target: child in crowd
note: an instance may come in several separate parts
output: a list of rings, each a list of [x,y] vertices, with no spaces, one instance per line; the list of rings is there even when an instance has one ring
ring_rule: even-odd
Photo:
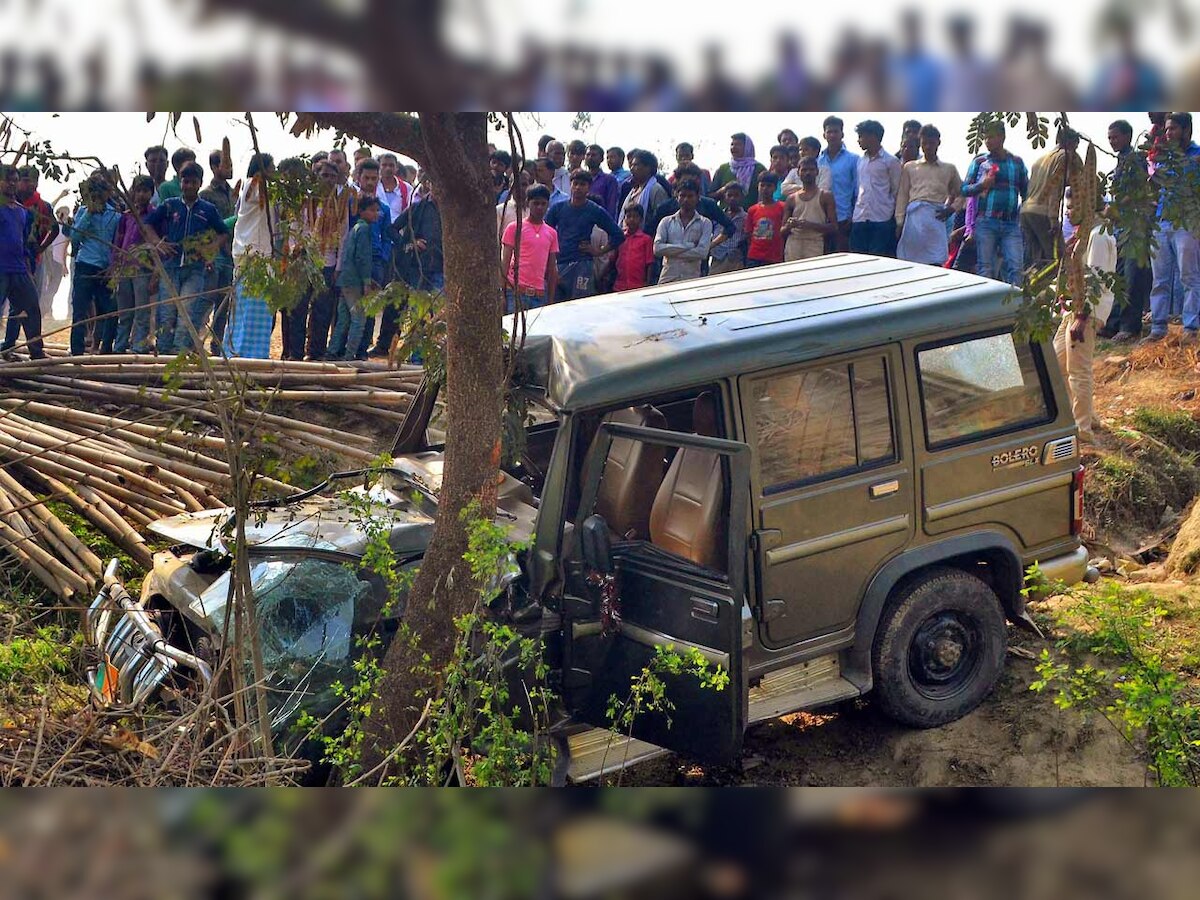
[[[149,353],[151,314],[149,290],[154,263],[147,257],[149,241],[139,222],[144,222],[151,211],[150,201],[154,191],[154,181],[149,175],[139,175],[132,182],[130,193],[132,208],[124,213],[117,229],[116,245],[120,252],[114,267],[119,278],[117,300],[118,317],[113,350],[119,354],[131,349],[135,353]]]
[[[361,197],[358,202],[358,219],[348,236],[342,261],[342,268],[337,278],[337,285],[341,290],[340,303],[331,346],[331,357],[348,360],[355,358],[364,332],[367,317],[362,304],[363,296],[379,289],[372,277],[372,227],[380,216],[380,203],[376,197]]]
[[[768,171],[759,176],[758,189],[759,202],[748,210],[744,231],[749,238],[746,268],[782,263],[784,246],[782,228],[786,208],[784,203],[774,199],[778,178],[775,173]]]
[[[654,262],[653,239],[643,231],[644,217],[642,208],[636,204],[631,206],[625,211],[624,226],[626,238],[618,249],[616,265],[617,277],[613,290],[619,292],[644,287],[650,283],[650,272]]]
[[[714,238],[711,247],[711,262],[708,274],[718,274],[740,270],[745,266],[746,224],[747,214],[744,208],[744,191],[738,182],[730,182],[725,188],[723,205],[734,227],[733,236],[727,236],[722,232]]]

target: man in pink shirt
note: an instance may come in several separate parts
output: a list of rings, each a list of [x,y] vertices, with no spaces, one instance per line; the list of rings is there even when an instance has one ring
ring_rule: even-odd
[[[516,245],[517,223],[513,221],[505,228],[501,243],[501,268],[505,278],[506,314],[515,313],[519,297],[521,309],[534,309],[544,305],[554,297],[558,281],[557,254],[559,249],[557,231],[543,221],[549,206],[550,192],[544,185],[536,185],[526,190],[527,217],[521,224],[519,267],[514,266],[514,249]],[[514,268],[519,269],[514,280]]]

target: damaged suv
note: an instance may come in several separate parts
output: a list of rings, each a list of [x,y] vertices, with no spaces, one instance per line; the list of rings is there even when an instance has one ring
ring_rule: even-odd
[[[1022,591],[1025,569],[1036,562],[1050,580],[1072,583],[1093,575],[1082,541],[1083,472],[1066,388],[1049,345],[1018,339],[1009,286],[957,271],[853,254],[834,255],[531,310],[514,386],[538,412],[526,433],[521,460],[503,473],[498,520],[528,544],[501,608],[520,633],[542,639],[562,713],[556,739],[569,756],[569,777],[585,779],[667,750],[714,764],[736,760],[748,725],[872,692],[885,712],[912,727],[936,727],[969,713],[991,692],[1005,660],[1006,621],[1032,628]],[[318,713],[332,702],[328,686],[348,671],[358,632],[396,626],[382,615],[382,585],[359,567],[366,536],[346,495],[315,489],[266,511],[250,531],[253,577],[278,726],[302,708]],[[159,522],[153,529],[180,546],[159,556],[136,602],[113,580],[88,614],[88,637],[106,652],[92,687],[110,702],[141,703],[164,679],[188,673],[202,681],[223,635],[228,563],[212,521],[226,511]],[[426,441],[435,389],[424,385],[400,433],[393,470],[354,490],[387,525],[402,564],[417,566],[432,529],[443,455]],[[672,714],[646,713],[621,737],[608,731],[607,709],[663,646],[695,651],[730,675],[724,689],[701,688],[693,677],[665,677]]]

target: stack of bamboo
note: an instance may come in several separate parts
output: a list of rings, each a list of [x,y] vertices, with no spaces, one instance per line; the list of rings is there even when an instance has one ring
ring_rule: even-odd
[[[214,404],[231,404],[236,393],[245,416],[251,416],[255,427],[270,431],[287,450],[297,453],[311,452],[313,446],[361,461],[369,461],[402,420],[422,378],[422,368],[412,365],[390,370],[384,363],[339,363],[238,359],[213,359],[207,371],[195,364],[180,365],[173,359],[149,355],[67,356],[64,348],[47,345],[47,358],[0,365],[0,380],[21,395],[71,402],[111,403],[178,411],[201,423],[215,425],[220,421]],[[317,404],[366,417],[378,429],[370,435],[318,425],[294,409],[297,404]]]
[[[157,518],[225,506],[232,480],[223,438],[182,430],[180,419],[212,427],[220,423],[217,404],[235,403],[245,424],[272,435],[285,450],[308,455],[315,446],[364,463],[373,459],[395,429],[391,424],[370,436],[316,424],[300,404],[328,405],[369,416],[368,423],[401,418],[422,376],[419,367],[391,370],[367,363],[356,366],[262,360],[217,361],[206,373],[151,356],[70,358],[56,353],[47,359],[0,365],[0,530],[0,547],[61,598],[90,594],[97,587],[104,563],[45,504],[53,499],[69,506],[141,566],[153,563],[141,531]],[[122,417],[87,411],[80,406],[119,404]],[[266,488],[286,493],[291,488],[273,479],[259,478]]]

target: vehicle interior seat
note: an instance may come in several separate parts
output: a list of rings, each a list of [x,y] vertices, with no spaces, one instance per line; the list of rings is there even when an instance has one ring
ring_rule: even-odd
[[[622,539],[649,539],[651,506],[664,474],[665,462],[663,446],[616,436],[611,443],[597,497],[595,509],[605,520],[613,532]],[[615,411],[604,418],[606,422],[661,429],[667,429],[667,422],[662,412],[650,404]]]
[[[655,497],[650,518],[650,537],[654,545],[710,568],[724,572],[727,566],[727,517],[724,506],[727,492],[725,469],[719,453],[687,447],[678,450]],[[716,396],[711,392],[703,392],[693,404],[693,432],[704,436],[721,437],[721,431]]]

